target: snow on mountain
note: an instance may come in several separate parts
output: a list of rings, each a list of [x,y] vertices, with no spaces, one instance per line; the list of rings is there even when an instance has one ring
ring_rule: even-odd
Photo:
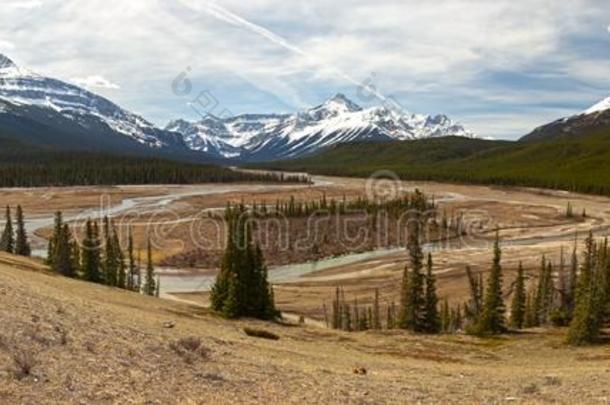
[[[123,109],[106,99],[79,87],[62,81],[42,76],[18,66],[9,58],[0,54],[0,104],[4,104],[1,111],[6,112],[10,109],[15,114],[31,115],[35,112],[38,120],[46,113],[60,115],[52,117],[56,123],[62,119],[67,119],[73,124],[81,126],[83,130],[91,131],[94,129],[100,133],[110,132],[114,135],[121,135],[149,148],[186,147],[180,135],[159,129],[141,117]],[[105,141],[101,138],[100,143]]]
[[[594,105],[582,113],[586,115],[604,111],[609,110],[610,110],[610,97],[607,98]]]
[[[379,141],[402,140],[453,135],[474,137],[474,135],[444,115],[433,116],[402,113],[383,106],[362,108],[342,94],[337,94],[319,106],[294,114],[242,115],[226,119],[209,116],[199,122],[191,123],[181,120],[171,122],[165,129],[183,133],[188,146],[193,149],[219,153],[223,157],[238,157],[248,160],[266,160],[296,157],[315,152],[322,148],[340,143],[359,141]]]
[[[610,97],[601,101],[584,111],[574,115],[562,118],[534,129],[535,130],[520,139],[527,141],[532,141],[557,138],[557,137],[576,136],[587,134],[597,131],[610,129]]]

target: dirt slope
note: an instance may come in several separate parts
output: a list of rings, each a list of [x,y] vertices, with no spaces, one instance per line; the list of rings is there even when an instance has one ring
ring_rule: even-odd
[[[343,403],[437,403],[441,401],[455,403],[502,402],[569,402],[575,398],[584,403],[610,401],[610,352],[607,347],[572,349],[563,346],[561,332],[534,333],[489,341],[480,341],[464,337],[419,337],[400,332],[346,334],[313,327],[290,327],[251,321],[229,322],[183,304],[151,298],[45,274],[37,262],[0,256],[0,403]],[[263,340],[246,336],[241,329],[245,326],[264,328],[279,335],[279,341]],[[191,352],[183,348],[172,348],[172,343],[183,337],[198,337],[203,347]],[[33,366],[29,375],[22,375],[14,360],[15,355]],[[365,367],[366,375],[353,374],[356,367]],[[166,322],[176,325],[172,328],[163,327]]]

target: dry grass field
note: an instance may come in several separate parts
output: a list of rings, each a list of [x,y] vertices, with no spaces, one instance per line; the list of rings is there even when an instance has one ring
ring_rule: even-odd
[[[465,336],[419,336],[397,331],[346,333],[323,328],[323,302],[329,303],[336,285],[344,287],[348,300],[357,297],[361,304],[369,303],[376,288],[380,289],[382,305],[397,300],[398,288],[407,254],[400,251],[317,270],[274,287],[277,304],[291,322],[305,315],[306,325],[284,325],[247,320],[228,322],[209,313],[207,293],[163,294],[172,300],[150,298],[50,275],[39,261],[0,255],[0,403],[373,403],[573,403],[576,397],[582,403],[610,403],[610,347],[606,345],[575,349],[564,345],[563,329],[535,329],[486,341]],[[444,211],[464,210],[469,219],[471,237],[433,253],[439,296],[453,303],[463,302],[468,293],[464,267],[470,264],[475,272],[486,272],[490,266],[493,231],[498,226],[503,243],[504,288],[508,299],[517,264],[522,260],[530,283],[536,278],[541,254],[558,263],[560,248],[571,249],[576,231],[581,235],[591,230],[599,237],[610,233],[610,202],[608,198],[532,189],[401,182],[402,192],[417,188],[436,198]],[[102,200],[112,206],[131,201],[129,208],[115,214],[123,230],[130,223],[139,249],[154,229],[155,262],[194,250],[197,241],[191,237],[198,221],[205,221],[206,210],[225,207],[226,202],[274,201],[294,195],[297,200],[319,199],[324,193],[330,198],[366,196],[366,180],[318,177],[314,186],[174,186],[0,190],[2,204],[23,204],[28,220],[45,226],[35,227],[37,247],[44,247],[52,213],[60,208],[69,218],[97,208]],[[246,336],[243,327],[261,328],[277,334],[280,340],[266,340]],[[218,269],[211,265],[180,268],[187,275],[214,275]],[[575,218],[567,218],[564,210],[569,201],[574,206]],[[367,370],[365,375],[353,373],[359,368]]]
[[[557,403],[607,403],[610,399],[610,349],[606,346],[575,349],[565,346],[560,330],[535,330],[491,340],[483,340],[462,336],[416,336],[401,332],[342,333],[309,326],[291,326],[245,320],[233,322],[219,319],[201,308],[170,301],[155,299],[46,274],[38,262],[0,256],[0,402],[5,403],[296,403],[378,404],[431,403]],[[267,340],[246,336],[243,327],[260,328],[277,334],[280,340]]]

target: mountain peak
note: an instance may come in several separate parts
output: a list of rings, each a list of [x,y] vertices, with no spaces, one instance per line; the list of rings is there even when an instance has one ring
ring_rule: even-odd
[[[342,93],[337,93],[332,97],[325,102],[324,105],[334,104],[346,107],[348,111],[357,111],[361,110],[360,106],[353,102],[346,96]]]
[[[314,120],[318,120],[338,116],[345,113],[351,113],[361,111],[362,108],[350,100],[342,93],[337,93],[336,95],[328,99],[322,104],[307,111],[307,115]]]
[[[3,69],[12,68],[16,68],[17,66],[11,59],[6,56],[2,54],[0,54],[0,70]]]

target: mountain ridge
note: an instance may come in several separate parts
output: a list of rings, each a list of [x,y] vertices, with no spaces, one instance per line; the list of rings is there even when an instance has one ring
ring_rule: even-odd
[[[538,127],[528,134],[519,139],[525,142],[530,141],[551,140],[564,137],[581,136],[586,134],[605,130],[610,133],[610,96],[595,104],[589,108],[577,114],[559,119],[547,124]]]
[[[59,149],[80,150],[154,156],[211,163],[219,160],[202,152],[194,152],[187,147],[181,134],[160,129],[142,117],[123,108],[106,98],[78,86],[56,79],[44,76],[19,66],[6,56],[0,53],[0,132],[21,141]]]
[[[219,154],[226,158],[238,158],[248,161],[258,161],[288,159],[312,154],[327,147],[342,143],[363,141],[378,142],[446,136],[457,136],[474,137],[474,134],[444,115],[419,115],[394,110],[383,105],[363,108],[340,92],[319,105],[291,114],[244,114],[222,119],[209,114],[197,122],[190,122],[182,119],[171,121],[164,129],[184,133],[186,143],[193,149]]]

